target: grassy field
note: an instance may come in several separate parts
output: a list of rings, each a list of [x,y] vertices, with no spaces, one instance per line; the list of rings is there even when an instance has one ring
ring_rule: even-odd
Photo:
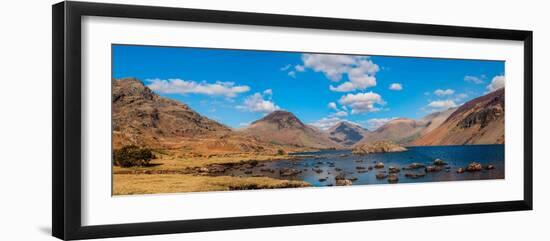
[[[113,167],[113,195],[149,194],[162,193],[194,192],[211,191],[243,190],[250,189],[263,189],[297,187],[303,187],[310,186],[307,182],[283,180],[266,177],[242,177],[220,176],[205,176],[190,174],[159,174],[154,172],[159,171],[179,171],[187,168],[202,167],[215,164],[237,163],[244,161],[257,160],[255,161],[286,160],[296,158],[296,156],[280,155],[250,154],[231,154],[204,156],[189,156],[183,157],[173,153],[156,153],[158,158],[151,161],[151,165],[147,167],[131,167],[127,168],[116,166]],[[146,171],[149,170],[156,174],[136,174],[131,171]]]
[[[151,194],[158,193],[172,193],[193,192],[216,191],[242,190],[257,189],[287,188],[294,187],[305,187],[310,186],[307,182],[297,181],[282,180],[265,177],[242,177],[220,176],[213,177],[211,176],[199,176],[179,174],[115,174],[113,177],[113,195]]]

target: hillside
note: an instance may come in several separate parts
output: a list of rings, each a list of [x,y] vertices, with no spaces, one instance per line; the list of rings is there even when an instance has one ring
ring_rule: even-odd
[[[112,115],[113,137],[113,147],[118,148],[128,145],[134,145],[158,148],[167,148],[180,151],[187,154],[196,153],[234,153],[251,152],[276,153],[278,149],[291,150],[291,148],[265,143],[258,139],[240,135],[224,125],[210,119],[199,114],[186,105],[174,100],[164,98],[154,93],[139,80],[132,78],[127,78],[112,81]]]
[[[323,149],[340,147],[336,142],[331,141],[328,135],[310,126],[306,125],[293,114],[286,111],[275,111],[262,118],[253,122],[250,126],[240,131],[242,134],[253,136],[263,141],[274,144],[283,145],[288,145],[298,147],[305,147]]]
[[[185,138],[225,134],[231,131],[228,127],[202,116],[191,109],[186,105],[179,102],[161,97],[154,93],[139,80],[132,78],[127,78],[112,81],[112,111],[113,143],[115,147],[124,144],[149,145],[157,146],[161,144],[165,141],[176,138]]]
[[[477,144],[504,144],[504,120],[505,92],[503,88],[477,98],[465,103],[454,112],[438,127],[427,133],[412,143],[414,145],[454,145]]]
[[[408,145],[421,136],[436,128],[444,122],[457,108],[451,108],[440,112],[435,112],[428,115],[419,120],[417,120],[406,118],[398,118],[390,121],[373,131],[367,133],[363,139],[357,143],[358,145],[383,140],[388,140],[403,145]]]

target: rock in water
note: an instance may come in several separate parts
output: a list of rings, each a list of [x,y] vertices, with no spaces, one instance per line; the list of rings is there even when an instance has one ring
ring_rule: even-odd
[[[390,174],[387,180],[389,183],[394,184],[398,182],[399,180],[399,179],[397,175],[398,174]]]
[[[377,162],[374,167],[378,169],[383,168],[384,168],[385,164],[384,166],[384,163],[380,162]]]
[[[347,179],[339,179],[341,180],[337,180],[336,183],[337,186],[348,186],[352,185],[352,181]]]
[[[373,153],[399,152],[406,151],[407,151],[407,149],[394,143],[394,142],[386,140],[381,140],[383,141],[375,141],[370,143],[358,145],[353,148],[352,153],[355,154],[361,155]]]
[[[435,159],[433,163],[434,165],[439,166],[447,165],[447,163],[440,159]]]
[[[471,172],[480,171],[482,170],[482,166],[481,164],[476,162],[473,162],[471,163],[467,166],[466,171]]]
[[[384,173],[379,172],[379,173],[376,174],[376,178],[379,179],[383,179],[387,177],[388,175]]]

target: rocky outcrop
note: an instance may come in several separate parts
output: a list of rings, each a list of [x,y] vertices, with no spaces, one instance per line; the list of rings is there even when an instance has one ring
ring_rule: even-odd
[[[352,151],[353,154],[364,155],[364,154],[377,153],[398,152],[407,151],[407,149],[403,147],[398,145],[391,141],[383,140],[385,141],[376,141],[365,144],[362,144],[354,147]]]

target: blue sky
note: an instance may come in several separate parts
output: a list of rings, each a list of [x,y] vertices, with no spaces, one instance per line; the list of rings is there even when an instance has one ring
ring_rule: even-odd
[[[112,45],[113,78],[132,77],[140,79],[159,95],[183,102],[199,113],[234,128],[241,128],[272,111],[280,109],[292,112],[304,122],[324,129],[345,119],[373,130],[393,118],[403,117],[418,119],[432,112],[458,106],[467,101],[504,86],[504,61],[442,59],[382,56],[368,56],[237,50],[173,47]]]

